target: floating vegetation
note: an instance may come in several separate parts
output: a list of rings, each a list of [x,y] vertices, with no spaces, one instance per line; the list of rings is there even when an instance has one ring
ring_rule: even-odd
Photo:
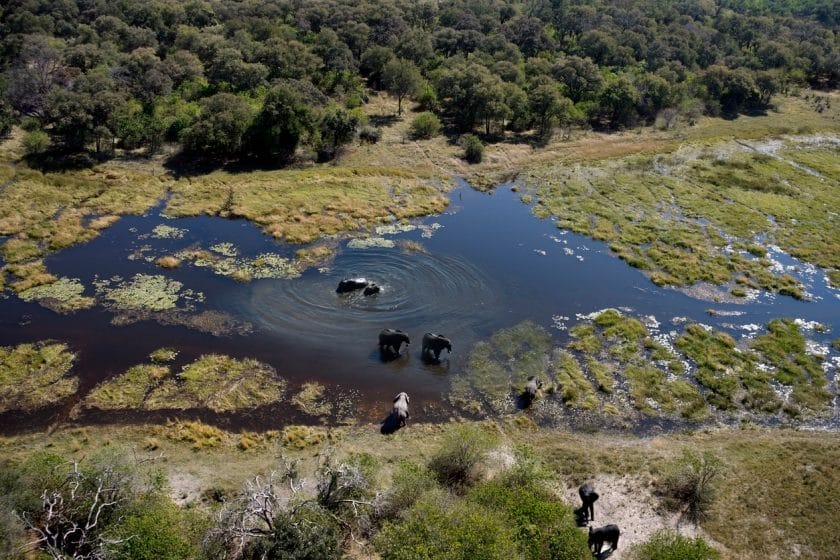
[[[40,342],[36,343],[21,344],[14,347],[0,347],[0,412],[11,410],[30,410],[44,407],[58,402],[76,392],[78,388],[78,378],[66,376],[73,364],[76,355],[69,351],[65,344]]]
[[[426,253],[427,249],[420,243],[415,241],[409,240],[400,240],[398,243],[404,252],[411,253]]]
[[[316,382],[308,382],[303,385],[300,392],[292,398],[292,404],[305,413],[314,416],[324,416],[330,413],[331,409],[330,404],[324,399],[326,387]]]
[[[171,362],[175,360],[179,352],[175,348],[169,347],[163,347],[156,350],[149,354],[149,357],[153,362],[158,364]]]
[[[418,226],[411,224],[389,224],[387,225],[378,226],[374,229],[377,236],[392,235],[409,232],[416,230]]]
[[[18,293],[20,293],[34,287],[39,286],[46,285],[56,281],[57,277],[47,272],[46,267],[41,259],[24,263],[8,263],[2,269],[18,279],[11,282],[10,287]]]
[[[79,279],[63,277],[52,283],[33,287],[23,291],[18,294],[20,298],[26,301],[36,301],[45,307],[61,313],[68,313],[92,307],[95,303],[94,298],[83,295],[85,288]]]
[[[247,282],[253,279],[288,279],[300,277],[300,269],[297,263],[292,260],[275,253],[263,253],[252,259],[232,256],[222,256],[206,251],[198,249],[189,249],[178,253],[176,257],[191,260],[194,266],[210,268],[216,274],[229,277],[239,281]],[[212,246],[218,249],[219,245],[223,245],[222,250],[233,255],[238,254],[237,249],[232,249],[226,243]]]
[[[347,247],[351,249],[389,248],[395,247],[395,241],[380,237],[369,237],[367,238],[358,238],[352,239],[347,243]]]
[[[295,449],[304,449],[310,446],[318,445],[327,440],[328,436],[326,429],[317,427],[298,425],[284,427],[281,436],[281,440],[284,447]]]
[[[176,376],[165,379],[159,388],[153,390],[145,400],[144,408],[207,408],[219,412],[250,408],[254,408],[281,400],[286,384],[270,366],[252,359],[238,360],[227,356],[217,355],[206,355],[187,365]]]
[[[160,224],[152,229],[152,237],[160,239],[182,239],[188,230],[171,226],[164,224]]]
[[[245,336],[253,332],[253,324],[239,320],[228,314],[213,310],[208,310],[197,312],[175,309],[169,309],[161,311],[137,310],[120,310],[114,316],[111,323],[117,326],[125,326],[141,321],[153,320],[162,325],[179,325],[210,334],[217,337],[221,336],[238,335]]]
[[[190,303],[195,302],[202,302],[204,298],[203,294],[189,289],[182,290],[183,285],[177,281],[169,279],[161,275],[136,274],[130,281],[123,281],[118,276],[108,280],[94,281],[97,293],[107,305],[120,310],[133,310],[162,311],[175,308],[180,300]]]
[[[221,255],[228,257],[236,257],[238,254],[238,250],[232,243],[228,242],[222,242],[210,246],[210,250]]]

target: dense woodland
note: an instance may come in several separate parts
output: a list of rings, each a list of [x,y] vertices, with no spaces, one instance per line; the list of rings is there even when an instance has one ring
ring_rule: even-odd
[[[110,157],[116,149],[156,151],[165,142],[179,143],[185,158],[251,158],[282,165],[301,147],[322,161],[334,157],[342,145],[357,138],[375,143],[379,132],[360,109],[373,91],[385,90],[400,100],[400,113],[409,99],[431,113],[417,130],[419,135],[435,134],[440,122],[448,134],[478,133],[487,141],[509,133],[544,142],[558,127],[586,126],[607,130],[650,124],[667,127],[678,121],[690,122],[702,114],[728,116],[767,110],[774,94],[802,87],[829,89],[840,84],[840,4],[831,0],[682,0],[678,1],[534,0],[427,0],[9,0],[0,10],[0,63],[3,96],[0,100],[0,133],[19,123],[27,131],[23,142],[29,157],[72,156],[83,161]]]

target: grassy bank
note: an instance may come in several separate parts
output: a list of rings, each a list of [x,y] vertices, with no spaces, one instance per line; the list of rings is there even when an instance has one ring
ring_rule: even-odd
[[[655,488],[685,451],[714,454],[724,465],[724,473],[708,516],[699,529],[727,558],[742,559],[795,556],[797,551],[810,558],[832,558],[839,543],[834,530],[840,509],[840,472],[836,467],[840,459],[840,441],[836,434],[765,429],[747,430],[719,430],[690,434],[671,434],[645,438],[623,435],[570,433],[559,430],[546,430],[513,422],[481,425],[494,434],[494,449],[479,460],[484,477],[495,477],[516,445],[527,445],[547,467],[556,492],[575,505],[577,485],[586,480],[594,480],[603,497],[595,507],[599,522],[615,522],[625,528],[625,546],[642,540],[659,527],[672,526],[676,518],[664,508]],[[233,495],[247,478],[279,468],[278,453],[295,462],[299,473],[307,477],[328,459],[333,463],[363,454],[367,463],[378,467],[378,488],[388,489],[392,476],[405,461],[425,465],[446,438],[449,430],[445,426],[413,424],[391,436],[381,436],[375,426],[331,429],[325,436],[302,448],[287,443],[275,431],[261,435],[235,434],[193,423],[162,426],[103,427],[61,430],[49,436],[38,434],[0,440],[4,457],[19,461],[43,449],[68,457],[80,458],[98,448],[121,446],[134,447],[139,456],[160,454],[159,464],[166,475],[170,493],[177,502],[202,509],[218,507],[214,497]],[[651,517],[649,531],[630,532],[633,513]],[[618,508],[618,497],[636,500]],[[681,530],[696,534],[695,528],[683,525]]]

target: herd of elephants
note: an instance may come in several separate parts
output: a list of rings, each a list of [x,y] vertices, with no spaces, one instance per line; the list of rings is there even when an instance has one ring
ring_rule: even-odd
[[[600,498],[591,483],[586,483],[578,488],[582,506],[574,511],[579,526],[589,526],[588,543],[591,551],[600,557],[605,544],[609,544],[608,553],[617,550],[620,534],[620,528],[613,523],[595,529],[589,524],[594,521],[594,503]],[[379,334],[379,350],[383,361],[389,361],[400,357],[402,345],[410,346],[410,339],[407,333],[399,329],[385,328]],[[423,335],[421,353],[422,359],[432,363],[439,363],[441,353],[444,349],[451,354],[452,346],[451,341],[444,335],[428,332]],[[391,424],[391,432],[406,425],[406,421],[410,417],[409,408],[410,396],[405,392],[400,392],[394,397],[391,412],[384,424]],[[371,296],[380,292],[380,286],[363,278],[342,279],[335,291],[340,294],[351,293],[360,289],[365,296]],[[527,380],[522,398],[527,407],[532,403],[542,385],[542,381],[536,376],[530,376]]]

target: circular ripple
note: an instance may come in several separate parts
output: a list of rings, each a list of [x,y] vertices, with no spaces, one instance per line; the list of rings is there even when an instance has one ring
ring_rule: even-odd
[[[495,296],[487,278],[472,265],[458,258],[421,253],[405,253],[397,249],[377,249],[346,251],[337,258],[329,272],[307,274],[295,280],[267,281],[253,284],[249,300],[239,302],[240,312],[259,329],[285,335],[328,338],[340,337],[347,338],[348,334],[359,333],[369,339],[371,330],[387,327],[406,329],[422,326],[426,330],[442,332],[459,331],[481,322],[493,309]],[[340,279],[362,277],[381,286],[381,293],[365,297],[360,290],[349,294],[337,294],[335,290]]]

